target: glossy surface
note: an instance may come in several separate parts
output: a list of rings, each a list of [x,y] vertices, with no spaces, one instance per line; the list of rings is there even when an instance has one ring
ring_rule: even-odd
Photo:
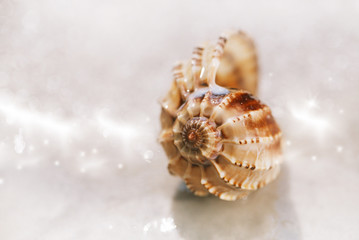
[[[359,6],[356,1],[255,1],[224,1],[220,3],[213,1],[144,1],[140,2],[104,1],[5,1],[0,4],[0,239],[8,240],[127,239],[331,239],[355,239],[359,234],[358,186],[359,182],[358,72]],[[272,110],[285,136],[285,163],[277,180],[249,196],[246,201],[226,202],[213,197],[199,198],[186,191],[180,179],[169,176],[166,166],[167,159],[156,139],[160,131],[158,101],[170,87],[171,68],[174,61],[190,57],[188,50],[204,39],[215,39],[220,32],[231,27],[244,30],[256,40],[261,70],[259,96]]]

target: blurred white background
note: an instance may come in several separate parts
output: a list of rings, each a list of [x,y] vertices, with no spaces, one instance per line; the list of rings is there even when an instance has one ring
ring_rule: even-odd
[[[359,146],[358,108],[359,72],[359,1],[264,1],[228,1],[202,0],[150,1],[80,0],[74,1],[52,0],[0,0],[0,240],[138,239],[356,239],[359,235],[358,223],[359,219]],[[180,179],[170,176],[167,171],[167,159],[156,140],[159,132],[159,99],[165,94],[171,83],[171,68],[175,61],[189,58],[195,45],[206,40],[216,40],[220,33],[229,29],[242,29],[255,39],[260,59],[261,77],[259,98],[270,106],[285,135],[285,165],[278,180],[253,194],[246,201],[226,202],[213,198],[198,198],[187,192]]]

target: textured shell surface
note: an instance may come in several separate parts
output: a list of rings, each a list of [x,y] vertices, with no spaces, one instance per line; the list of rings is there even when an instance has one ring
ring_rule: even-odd
[[[161,122],[162,128],[159,139],[169,159],[168,169],[171,174],[179,176],[184,180],[188,188],[197,196],[205,196],[209,194],[213,194],[224,200],[233,200],[245,198],[252,191],[262,187],[274,180],[280,172],[280,165],[282,161],[281,144],[281,131],[271,113],[271,109],[256,98],[258,79],[257,57],[253,42],[244,32],[231,32],[221,36],[216,44],[207,43],[194,49],[191,61],[177,63],[173,69],[173,83],[167,95],[162,102]]]

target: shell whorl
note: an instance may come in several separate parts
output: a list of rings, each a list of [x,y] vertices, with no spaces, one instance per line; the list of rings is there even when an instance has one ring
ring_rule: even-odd
[[[204,117],[194,117],[187,120],[187,121],[184,125],[179,121],[175,124],[173,129],[174,135],[174,143],[178,149],[181,155],[193,163],[202,164],[209,164],[209,160],[217,157],[222,146],[221,139],[221,132],[216,128],[216,124],[208,119]]]
[[[161,120],[162,130],[159,139],[169,159],[168,168],[171,174],[180,176],[185,182],[187,186],[195,195],[204,196],[210,193],[215,195],[224,200],[234,200],[244,198],[253,190],[260,188],[274,180],[280,172],[281,154],[281,132],[268,107],[247,91],[243,90],[230,89],[229,87],[243,88],[255,92],[257,85],[257,61],[253,43],[248,37],[241,32],[230,35],[222,35],[215,45],[208,44],[195,48],[191,61],[177,64],[174,70],[174,81],[170,90],[166,97],[162,102],[162,109]],[[229,74],[228,65],[230,69],[241,69],[240,75]],[[217,85],[218,78],[222,84]],[[231,64],[229,59],[235,59]],[[236,53],[239,49],[242,54]]]

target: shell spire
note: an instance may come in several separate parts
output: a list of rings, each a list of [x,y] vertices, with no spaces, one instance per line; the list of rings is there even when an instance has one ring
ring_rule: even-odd
[[[194,49],[191,60],[176,65],[173,71],[174,75],[174,80],[170,90],[162,102],[161,124],[162,130],[159,139],[169,159],[168,169],[171,174],[180,176],[185,182],[187,186],[195,195],[202,196],[213,194],[224,200],[235,200],[247,197],[250,192],[264,186],[274,180],[280,172],[280,164],[282,160],[281,145],[281,132],[271,113],[270,108],[258,100],[252,93],[256,94],[258,73],[257,60],[253,41],[242,32],[233,32],[220,36],[216,44],[206,44]]]

